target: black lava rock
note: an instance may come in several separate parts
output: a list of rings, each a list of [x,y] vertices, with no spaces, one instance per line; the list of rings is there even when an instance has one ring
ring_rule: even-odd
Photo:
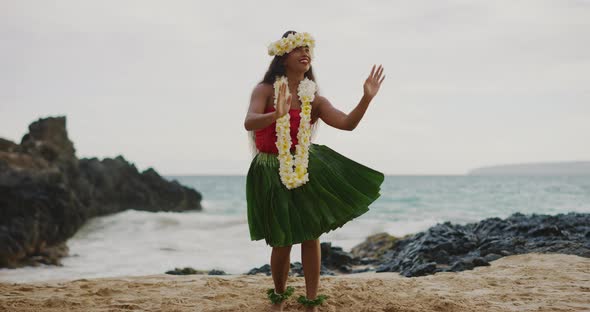
[[[520,213],[516,213],[503,220],[499,218],[489,218],[476,223],[461,225],[445,222],[434,226],[425,231],[401,239],[388,250],[381,255],[375,263],[377,272],[398,272],[402,275],[409,277],[433,274],[437,272],[470,270],[478,266],[488,266],[490,262],[505,256],[532,252],[549,253],[561,253],[578,255],[584,257],[590,257],[590,239],[587,234],[590,229],[590,213],[572,213],[553,215],[542,215],[534,214],[527,216]],[[386,238],[389,243],[391,238]]]
[[[60,265],[60,258],[67,255],[68,249],[65,242],[90,218],[131,209],[153,211],[172,211],[201,210],[201,194],[193,189],[181,185],[176,181],[166,181],[152,167],[140,173],[136,167],[121,156],[99,160],[95,158],[78,159],[75,154],[75,149],[66,132],[66,116],[42,118],[32,123],[19,144],[0,138],[0,267],[17,267],[41,263]]]

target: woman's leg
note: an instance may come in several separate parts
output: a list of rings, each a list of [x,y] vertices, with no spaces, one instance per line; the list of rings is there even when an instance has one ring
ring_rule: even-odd
[[[273,247],[271,255],[271,271],[276,293],[283,293],[286,289],[286,284],[290,267],[290,253],[292,246],[286,246],[284,247]]]
[[[317,294],[319,285],[320,274],[321,258],[321,251],[320,247],[319,238],[314,240],[308,240],[301,243],[302,262],[306,287],[306,297],[311,300],[316,299]]]

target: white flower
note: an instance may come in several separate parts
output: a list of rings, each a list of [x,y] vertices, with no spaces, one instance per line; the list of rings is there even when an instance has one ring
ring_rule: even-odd
[[[303,33],[289,34],[286,38],[282,38],[268,45],[268,54],[272,56],[276,55],[280,56],[290,52],[297,47],[306,46],[310,47],[310,53],[313,58],[313,49],[315,45],[315,41],[312,36],[308,33]]]
[[[316,86],[315,82],[307,78],[305,78],[305,79],[301,81],[298,87],[298,96],[303,100],[311,102],[314,100],[316,90]]]

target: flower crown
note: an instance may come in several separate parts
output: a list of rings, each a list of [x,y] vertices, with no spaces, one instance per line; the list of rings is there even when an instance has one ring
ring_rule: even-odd
[[[315,40],[309,33],[303,32],[301,33],[290,34],[286,37],[271,43],[268,47],[268,55],[272,56],[276,55],[281,56],[292,51],[294,49],[298,47],[304,46],[308,46],[310,48],[310,52],[313,56],[313,49],[315,45]]]

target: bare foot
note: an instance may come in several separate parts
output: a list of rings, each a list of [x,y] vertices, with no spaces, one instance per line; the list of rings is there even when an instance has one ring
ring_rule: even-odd
[[[318,310],[317,311],[317,306],[312,306],[310,307],[306,307],[305,312],[317,312]]]

